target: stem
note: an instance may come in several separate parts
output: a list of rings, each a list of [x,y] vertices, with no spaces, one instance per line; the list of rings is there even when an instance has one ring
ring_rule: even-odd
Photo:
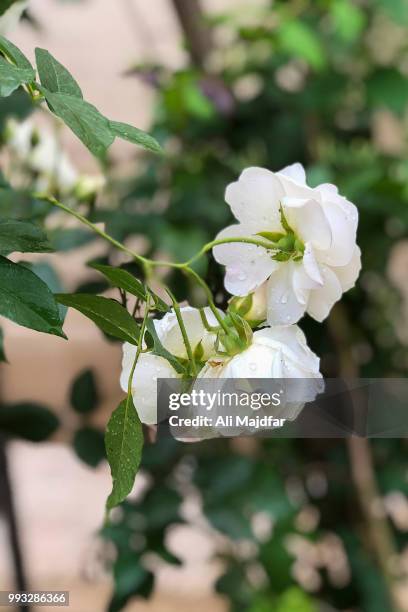
[[[393,607],[394,612],[402,612],[397,592],[397,578],[392,568],[393,561],[398,557],[398,553],[394,538],[382,506],[382,498],[376,482],[373,460],[369,439],[352,436],[346,439],[352,477],[363,516],[368,526],[368,535],[386,584]],[[340,374],[344,377],[354,378],[358,377],[358,369],[350,353],[351,340],[349,323],[345,309],[341,304],[336,304],[330,316],[328,323],[330,333],[337,348]]]
[[[146,327],[148,316],[150,309],[150,295],[147,289],[146,302],[146,307],[140,332],[139,341],[136,352],[135,359],[133,363],[128,382],[128,400],[131,395],[132,382],[135,369],[139,358],[142,351],[144,334],[145,334]]]
[[[206,23],[204,14],[201,6],[199,0],[171,0],[186,38],[191,58],[197,67],[203,68],[206,59],[212,47],[211,32]]]
[[[188,266],[190,265],[210,250],[215,246],[224,244],[235,243],[241,243],[255,245],[264,248],[268,250],[272,250],[278,248],[276,243],[269,241],[256,238],[244,237],[230,237],[232,238],[216,239],[208,243],[202,247],[203,248],[183,265]]]
[[[203,289],[206,295],[208,302],[209,306],[218,322],[227,335],[231,335],[231,329],[227,325],[218,310],[213,300],[212,292],[206,283],[191,267],[185,266],[184,270],[193,277],[196,281]]]
[[[148,259],[127,248],[127,247],[99,228],[80,213],[62,203],[55,198],[42,193],[34,193],[33,197],[40,200],[46,201],[54,206],[55,206],[79,220],[83,224],[90,228],[94,232],[120,250],[126,253],[142,264],[144,267],[149,266],[152,262]]]
[[[172,300],[173,306],[180,329],[183,339],[183,340],[191,367],[192,373],[194,377],[197,375],[197,371],[192,349],[188,336],[187,332],[181,313],[179,304],[172,292],[167,288],[166,290]]]
[[[123,244],[99,228],[80,213],[64,204],[53,197],[42,193],[34,193],[33,197],[40,200],[46,201],[52,205],[59,208],[68,214],[74,217],[101,237],[120,250],[126,253],[140,263],[148,270],[152,267],[164,266],[181,269],[187,269],[194,262],[215,246],[223,244],[238,243],[249,244],[264,248],[268,250],[273,250],[278,248],[274,242],[256,238],[246,237],[234,237],[222,239],[216,239],[203,246],[202,249],[191,258],[185,262],[177,262],[154,260],[144,257],[128,248]]]

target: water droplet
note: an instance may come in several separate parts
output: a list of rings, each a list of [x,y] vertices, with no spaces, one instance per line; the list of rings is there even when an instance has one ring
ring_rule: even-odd
[[[291,318],[290,315],[287,315],[286,318],[287,321],[290,321]]]
[[[245,281],[247,277],[247,276],[244,272],[240,272],[242,273],[239,273],[238,278],[239,281]]]
[[[251,363],[250,362],[249,367],[251,371],[256,371],[257,367],[257,364],[255,363]]]
[[[288,302],[288,298],[287,294],[283,294],[280,300],[280,301],[282,304],[286,304]]]

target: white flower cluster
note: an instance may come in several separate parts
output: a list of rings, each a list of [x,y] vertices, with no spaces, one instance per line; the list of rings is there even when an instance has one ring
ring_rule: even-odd
[[[226,267],[225,287],[234,296],[229,307],[246,319],[250,332],[242,348],[229,351],[218,320],[210,308],[206,308],[202,317],[199,310],[191,307],[181,308],[181,314],[193,354],[200,354],[198,378],[320,378],[319,359],[308,347],[304,334],[296,324],[305,312],[320,322],[327,317],[334,303],[355,283],[361,267],[359,247],[355,244],[358,216],[356,207],[339,194],[336,187],[327,184],[312,188],[307,186],[303,167],[298,163],[277,173],[260,168],[248,168],[241,175],[238,181],[228,186],[225,197],[239,223],[223,230],[217,237],[213,250],[215,259]],[[157,407],[156,382],[158,378],[176,378],[181,376],[166,358],[148,351],[141,353],[134,371],[131,388],[135,406],[142,421],[149,424],[157,423]],[[163,319],[154,321],[155,330],[163,348],[180,360],[188,360],[188,354],[175,312],[171,310]],[[137,348],[125,343],[120,385],[126,392]],[[231,320],[231,312],[219,313],[225,323]]]
[[[47,193],[57,192],[63,195],[74,194],[80,199],[89,198],[103,187],[105,180],[102,175],[96,176],[80,175],[63,149],[57,136],[53,133],[44,129],[40,130],[32,120],[28,119],[22,122],[11,119],[7,122],[4,135],[9,161],[6,177],[14,188],[25,188],[29,187]]]

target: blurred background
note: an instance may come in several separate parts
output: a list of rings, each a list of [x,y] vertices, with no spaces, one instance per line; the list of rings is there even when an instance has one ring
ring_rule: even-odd
[[[143,273],[75,223],[29,197],[27,192],[40,186],[73,207],[78,206],[116,238],[150,256],[186,260],[231,220],[223,199],[225,187],[247,166],[260,165],[275,171],[298,160],[306,166],[309,185],[333,182],[360,210],[359,242],[363,253],[363,270],[357,287],[345,295],[323,327],[307,318],[300,323],[327,376],[405,377],[408,369],[408,239],[408,3],[404,0],[201,0],[70,0],[33,0],[21,4],[22,20],[0,20],[0,33],[8,36],[33,60],[35,46],[46,48],[76,77],[87,99],[108,116],[149,130],[168,151],[165,158],[135,151],[132,145],[115,144],[104,167],[98,166],[85,147],[43,110],[35,110],[21,91],[0,102],[1,162],[0,215],[31,218],[45,224],[57,253],[49,255],[18,257],[56,291],[104,292],[109,290],[86,262],[97,259]],[[119,386],[121,346],[106,339],[82,314],[69,310],[64,327],[68,342],[1,321],[8,363],[0,364],[0,588],[62,589],[71,591],[71,609],[76,612],[117,611],[212,611],[287,612],[408,610],[408,494],[407,444],[405,439],[380,439],[355,445],[344,440],[234,440],[185,445],[166,440],[146,445],[142,468],[130,499],[113,513],[111,526],[103,528],[103,510],[111,479],[104,455],[103,428],[122,395]],[[222,271],[209,260],[198,263],[222,306],[228,298],[222,287]],[[167,273],[166,279],[178,296],[199,304],[204,299],[182,276]],[[8,197],[8,184],[19,190],[20,201]]]

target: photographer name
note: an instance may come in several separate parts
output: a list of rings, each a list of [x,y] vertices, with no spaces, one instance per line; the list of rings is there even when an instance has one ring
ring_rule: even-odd
[[[236,414],[234,415],[226,415],[215,417],[200,415],[192,417],[184,417],[177,415],[171,415],[169,419],[169,423],[171,427],[184,428],[200,428],[213,427],[217,428],[224,427],[245,427],[253,429],[278,428],[283,426],[286,422],[286,418],[278,418],[271,415],[260,416],[260,415],[253,416]]]

